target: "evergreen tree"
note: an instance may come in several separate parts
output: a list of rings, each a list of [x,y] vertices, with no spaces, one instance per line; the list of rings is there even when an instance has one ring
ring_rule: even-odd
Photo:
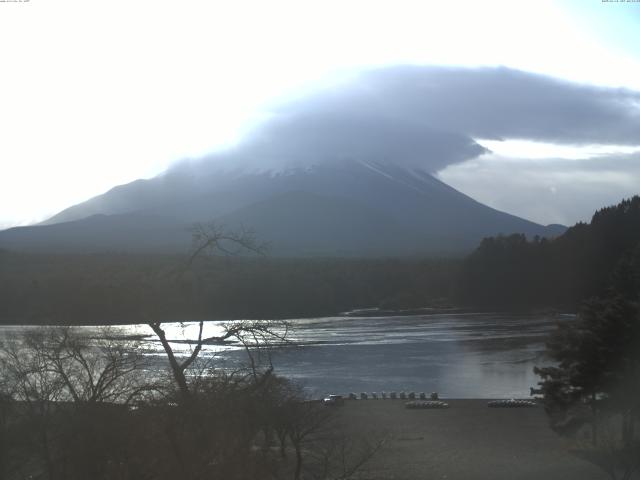
[[[523,235],[498,236],[484,239],[476,250],[464,260],[458,284],[458,302],[469,305],[493,308],[515,308],[555,307],[575,310],[583,299],[606,294],[613,283],[617,291],[630,298],[636,298],[640,287],[640,196],[636,196],[615,206],[604,208],[595,213],[590,224],[579,223],[557,238],[547,240],[538,238],[528,239]]]
[[[556,365],[534,369],[540,375],[545,407],[550,417],[552,427],[562,434],[567,434],[587,424],[591,424],[592,448],[584,453],[586,458],[604,469],[615,479],[622,470],[622,478],[630,478],[631,473],[640,467],[640,440],[636,427],[640,414],[640,312],[638,304],[620,295],[592,300],[585,303],[576,321],[562,323],[548,341],[548,353]]]

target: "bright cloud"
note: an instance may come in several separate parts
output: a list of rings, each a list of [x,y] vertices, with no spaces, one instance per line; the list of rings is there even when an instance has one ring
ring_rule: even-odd
[[[175,160],[199,156],[236,142],[270,105],[343,80],[361,68],[404,63],[465,66],[502,65],[590,84],[620,86],[640,90],[640,61],[625,45],[602,41],[606,35],[576,17],[579,6],[542,0],[534,2],[490,1],[446,2],[402,1],[386,2],[326,0],[322,2],[278,1],[261,2],[151,1],[123,2],[92,2],[61,0],[54,2],[0,3],[0,61],[4,69],[0,82],[0,226],[34,221],[119,184],[159,173]],[[597,8],[612,8],[604,3]]]
[[[493,152],[461,164],[451,165],[438,173],[438,177],[448,184],[481,202],[499,210],[515,214],[542,224],[558,223],[570,226],[578,221],[589,221],[594,211],[608,205],[617,204],[621,199],[630,197],[639,193],[640,177],[640,147],[634,153],[618,151],[629,147],[614,148],[606,155],[603,147],[594,155],[589,155],[588,149],[577,149],[570,153],[562,147],[556,149],[569,155],[550,158],[532,155],[527,158],[526,150],[516,151],[517,156],[506,156]],[[548,145],[534,145],[533,150],[529,143],[529,151],[548,148]],[[577,159],[579,153],[587,153],[585,157]]]
[[[581,145],[577,144],[558,144],[527,140],[519,140],[515,139],[503,140],[477,139],[478,143],[506,161],[510,159],[517,161],[522,159],[533,160],[547,159],[552,162],[558,159],[580,160],[598,157],[633,153],[640,152],[640,136],[638,140],[639,145],[592,144]]]

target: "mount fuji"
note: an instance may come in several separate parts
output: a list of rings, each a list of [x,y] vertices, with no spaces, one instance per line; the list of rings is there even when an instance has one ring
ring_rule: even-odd
[[[489,152],[475,138],[532,138],[553,142],[560,130],[571,142],[583,140],[585,128],[570,115],[576,95],[590,100],[593,92],[548,78],[502,68],[469,70],[428,67],[401,67],[365,72],[352,81],[273,107],[261,122],[236,146],[196,160],[184,160],[158,176],[120,186],[58,213],[40,225],[13,228],[0,232],[0,247],[30,251],[85,252],[119,251],[142,252],[185,252],[191,243],[190,227],[196,222],[214,222],[231,230],[242,226],[254,231],[259,240],[270,243],[272,256],[404,256],[465,253],[471,250],[486,236],[516,233],[549,237],[562,234],[564,226],[543,226],[491,208],[439,181],[436,173],[449,165],[470,161]]]
[[[190,246],[190,227],[196,222],[212,221],[229,229],[243,227],[252,229],[260,240],[270,243],[270,254],[278,256],[405,256],[435,254],[455,254],[469,251],[485,236],[518,232],[529,235],[553,236],[563,232],[560,226],[545,227],[490,208],[453,189],[425,171],[374,161],[344,159],[340,161],[276,170],[246,170],[202,163],[181,165],[156,178],[135,181],[62,211],[40,225],[14,228],[0,232],[0,247],[31,251],[82,252],[120,251],[143,252],[183,252]]]

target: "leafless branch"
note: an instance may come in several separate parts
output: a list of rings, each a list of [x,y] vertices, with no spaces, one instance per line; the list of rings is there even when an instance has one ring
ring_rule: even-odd
[[[234,231],[229,231],[214,222],[211,222],[206,224],[198,223],[192,227],[192,252],[187,261],[187,268],[191,266],[195,259],[205,254],[210,254],[221,253],[227,256],[235,256],[245,252],[264,255],[268,248],[267,243],[259,243],[253,231],[242,226],[238,229]]]

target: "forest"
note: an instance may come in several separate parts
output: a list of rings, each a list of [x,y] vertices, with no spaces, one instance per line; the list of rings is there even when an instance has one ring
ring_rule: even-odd
[[[583,300],[614,288],[618,291],[637,292],[640,285],[640,196],[596,212],[590,223],[578,223],[556,238],[528,238],[521,234],[485,238],[474,252],[464,258],[396,258],[374,259],[312,258],[281,258],[264,255],[199,256],[192,263],[187,255],[144,255],[123,253],[83,254],[40,254],[0,251],[0,324],[114,324],[143,323],[152,319],[182,321],[206,319],[289,318],[333,315],[358,308],[379,308],[388,312],[424,308],[447,308],[517,310],[549,309],[575,312]]]
[[[591,297],[605,294],[610,288],[636,298],[640,287],[640,197],[635,196],[614,206],[603,208],[594,214],[590,223],[579,223],[569,229],[562,235],[554,239],[536,238],[529,240],[522,234],[485,238],[477,249],[465,259],[460,271],[456,287],[457,297],[460,303],[486,308],[497,307],[505,309],[555,308],[576,311],[582,301]]]
[[[288,318],[331,315],[352,309],[370,307],[393,309],[449,306],[460,261],[455,259],[287,259],[264,257],[203,257],[187,266],[188,256],[135,255],[131,254],[61,255],[31,254],[0,251],[0,324],[113,324],[144,323],[150,319],[181,321],[205,319],[262,318]]]

